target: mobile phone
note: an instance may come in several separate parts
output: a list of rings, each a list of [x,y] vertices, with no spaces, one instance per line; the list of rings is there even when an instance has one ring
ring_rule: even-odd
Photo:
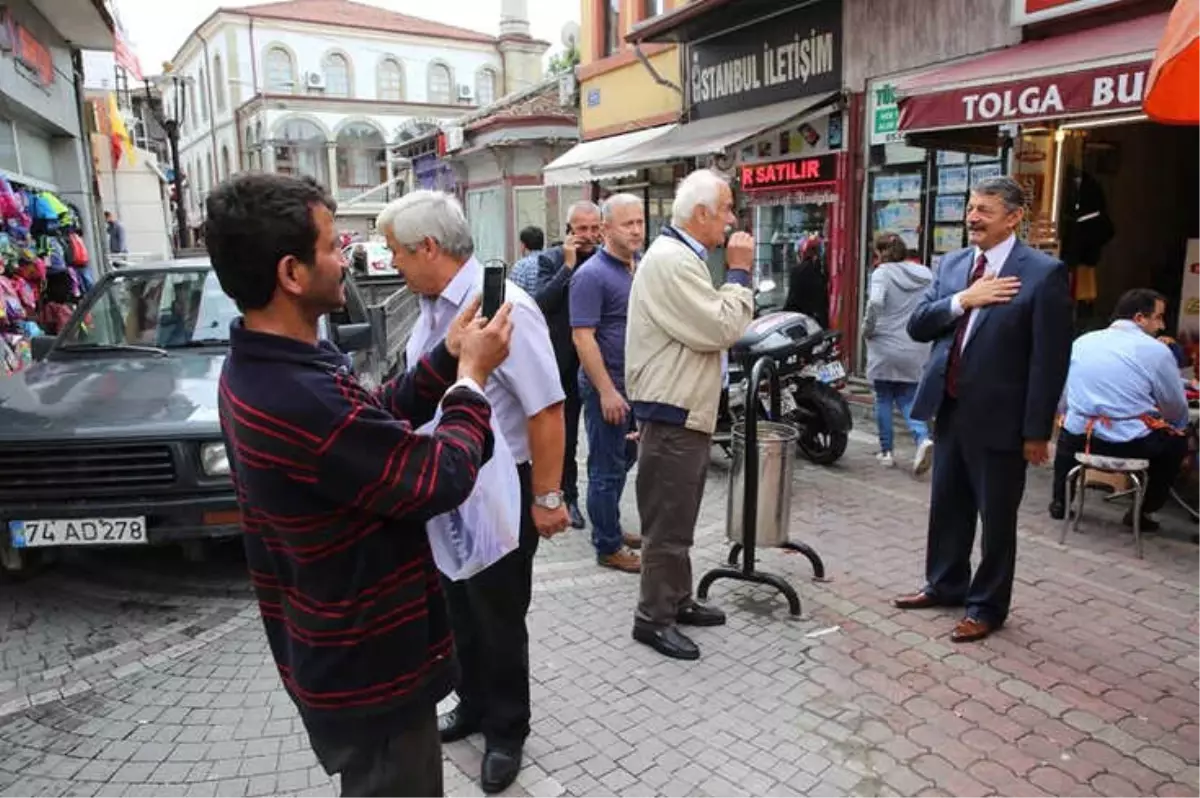
[[[486,318],[490,319],[499,311],[505,300],[506,273],[507,269],[506,265],[499,260],[485,264],[482,297],[482,315]]]

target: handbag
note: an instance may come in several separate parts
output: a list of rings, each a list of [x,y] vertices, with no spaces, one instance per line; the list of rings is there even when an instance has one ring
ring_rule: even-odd
[[[441,573],[453,581],[462,581],[479,573],[516,549],[519,544],[521,513],[521,487],[515,461],[493,417],[492,428],[494,443],[492,456],[478,471],[474,488],[463,504],[453,510],[428,520],[426,530],[435,563]],[[433,419],[416,431],[420,434],[432,435],[441,417],[440,405]]]

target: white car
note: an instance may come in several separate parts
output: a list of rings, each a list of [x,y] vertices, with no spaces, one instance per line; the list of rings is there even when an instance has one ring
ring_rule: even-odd
[[[381,241],[367,241],[352,243],[343,249],[343,254],[349,264],[352,260],[355,247],[362,246],[366,249],[368,257],[368,274],[381,274],[392,275],[397,273],[393,267],[393,258],[391,250]]]

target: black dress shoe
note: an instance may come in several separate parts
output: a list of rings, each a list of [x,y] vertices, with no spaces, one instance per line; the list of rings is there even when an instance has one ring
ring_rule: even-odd
[[[513,751],[500,748],[489,748],[484,755],[481,768],[481,788],[485,793],[492,794],[501,792],[511,785],[517,777],[521,767],[522,753],[520,749]]]
[[[698,646],[675,626],[658,628],[636,619],[632,634],[633,639],[649,646],[665,656],[682,660],[699,660],[700,652]]]
[[[438,718],[438,728],[442,743],[449,743],[461,740],[479,731],[479,722],[477,717],[466,712],[459,706]]]
[[[677,613],[676,622],[681,625],[704,627],[720,626],[726,624],[726,616],[721,610],[692,601]]]
[[[586,528],[586,522],[576,502],[570,502],[567,504],[570,526],[574,529],[580,530]]]
[[[1160,529],[1160,525],[1158,521],[1146,514],[1141,515],[1140,527],[1141,531],[1156,531]],[[1128,527],[1132,528],[1133,524],[1133,513],[1131,509],[1125,515],[1123,519],[1123,524]]]

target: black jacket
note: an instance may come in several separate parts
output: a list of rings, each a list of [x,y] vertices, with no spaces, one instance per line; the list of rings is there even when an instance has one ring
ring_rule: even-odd
[[[539,255],[539,271],[543,274],[551,273],[554,277],[534,296],[546,320],[560,374],[560,381],[565,393],[572,395],[578,392],[578,374],[580,363],[573,343],[569,302],[570,287],[573,269],[566,267],[562,247],[558,246],[547,250]]]

